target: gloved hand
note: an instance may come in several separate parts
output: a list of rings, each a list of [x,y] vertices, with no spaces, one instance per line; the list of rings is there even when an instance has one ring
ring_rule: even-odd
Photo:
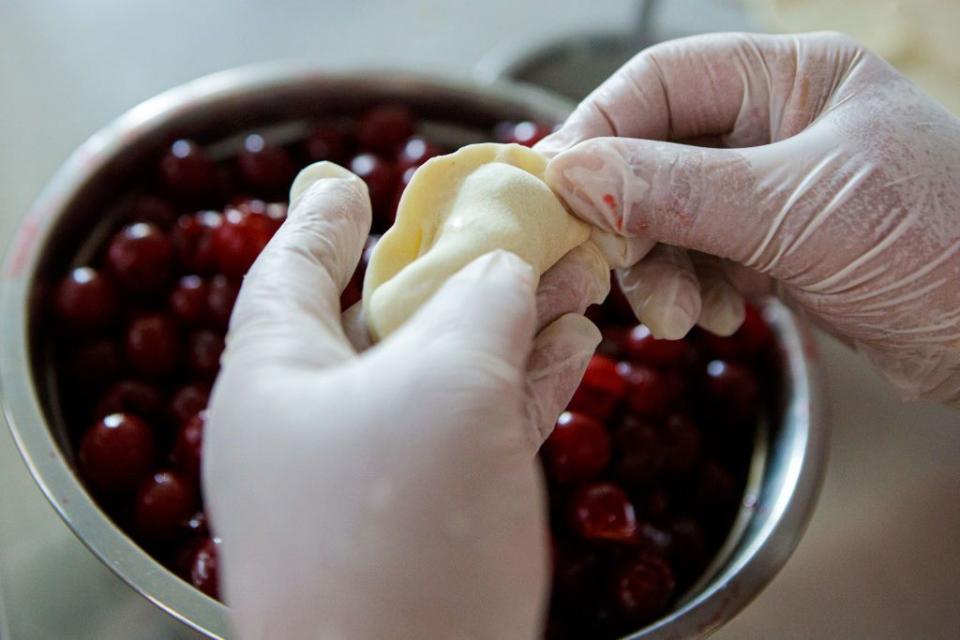
[[[600,337],[596,327],[580,314],[597,285],[580,281],[574,254],[545,275],[535,296],[532,269],[513,255],[499,251],[478,259],[449,280],[413,318],[388,339],[360,354],[346,334],[338,299],[359,260],[370,225],[370,204],[363,181],[327,162],[310,170],[314,182],[292,201],[288,218],[245,279],[233,316],[222,371],[215,385],[204,443],[204,487],[214,530],[222,539],[221,589],[233,611],[236,633],[243,638],[532,638],[537,634],[548,585],[544,489],[534,453],[573,392]],[[356,308],[347,313],[349,334],[362,343]]]
[[[556,154],[548,168],[547,180],[579,216],[632,245],[648,246],[653,240],[697,252],[704,271],[725,275],[723,287],[770,284],[788,302],[861,351],[907,396],[960,402],[960,122],[878,57],[842,35],[818,33],[785,37],[719,33],[669,42],[640,53],[583,102],[559,132],[541,143],[541,151]],[[649,289],[686,287],[687,295],[697,296],[689,265],[660,260],[639,259],[624,275]],[[684,140],[729,148],[705,148],[663,141]]]

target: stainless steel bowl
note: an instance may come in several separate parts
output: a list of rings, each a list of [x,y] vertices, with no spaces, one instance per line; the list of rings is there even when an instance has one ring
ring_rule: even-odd
[[[381,101],[399,101],[415,107],[435,134],[455,145],[482,139],[481,130],[502,119],[561,120],[571,105],[537,89],[516,85],[482,87],[394,72],[330,75],[311,68],[285,65],[239,69],[203,78],[146,101],[91,138],[72,155],[28,213],[13,240],[3,268],[2,312],[5,323],[0,336],[0,382],[5,413],[20,451],[47,498],[82,542],[133,589],[198,633],[218,639],[229,635],[227,608],[187,584],[154,560],[114,525],[79,482],[62,418],[58,413],[43,328],[43,311],[50,285],[70,264],[83,257],[110,226],[111,203],[129,180],[155,159],[158,148],[177,135],[215,142],[226,153],[242,131],[267,128],[280,137],[320,114],[353,111]],[[775,301],[765,307],[784,354],[784,402],[780,421],[762,429],[755,456],[754,479],[744,498],[739,524],[708,578],[668,616],[629,637],[636,639],[697,637],[711,633],[745,606],[777,572],[795,547],[812,512],[823,471],[827,436],[809,336],[793,315]]]

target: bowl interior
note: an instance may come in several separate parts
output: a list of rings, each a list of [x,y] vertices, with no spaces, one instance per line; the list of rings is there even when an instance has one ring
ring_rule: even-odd
[[[381,102],[400,102],[416,110],[428,135],[453,147],[487,139],[490,128],[498,121],[523,119],[560,121],[570,105],[537,90],[510,86],[480,88],[396,73],[329,75],[307,68],[271,67],[232,71],[195,81],[144,103],[90,139],[72,156],[31,211],[7,260],[3,307],[11,325],[3,334],[2,379],[7,417],[30,469],[57,510],[85,544],[133,588],[200,633],[214,638],[228,635],[226,608],[170,573],[110,522],[73,473],[73,449],[59,405],[45,310],[52,285],[68,267],[89,261],[123,209],[116,195],[129,192],[148,178],[160,150],[178,137],[191,137],[209,146],[211,153],[227,156],[239,147],[243,133],[256,130],[279,142],[301,136],[310,121],[322,116],[351,113]],[[810,412],[816,390],[806,353],[807,339],[793,317],[779,303],[769,303],[766,312],[782,344],[784,365],[784,402],[758,439],[753,473],[736,529],[710,572],[711,580],[700,582],[670,615],[630,638],[674,637],[677,631],[717,619],[717,625],[744,606],[789,555],[812,507],[821,472],[814,450],[823,444],[810,426],[820,420]],[[779,533],[778,546],[771,551],[769,540]]]

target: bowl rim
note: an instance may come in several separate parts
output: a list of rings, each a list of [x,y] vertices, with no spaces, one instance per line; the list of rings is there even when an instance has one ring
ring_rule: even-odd
[[[384,95],[431,91],[463,96],[481,103],[517,102],[559,121],[573,109],[569,101],[538,87],[502,80],[492,85],[451,79],[442,75],[385,69],[375,70],[359,69],[330,72],[309,63],[282,62],[245,66],[205,76],[164,92],[137,105],[94,134],[71,154],[34,202],[13,235],[3,260],[0,312],[6,321],[0,335],[0,403],[13,438],[34,480],[63,521],[89,550],[136,592],[185,625],[208,637],[223,638],[230,636],[228,608],[169,571],[120,530],[99,507],[83,485],[49,428],[38,393],[30,349],[30,301],[45,245],[55,231],[60,215],[84,186],[123,148],[187,111],[206,108],[238,96],[252,96],[297,83],[356,86],[359,79]],[[808,330],[779,301],[765,303],[785,353],[787,376],[795,388],[782,418],[792,426],[791,456],[788,480],[762,530],[740,549],[702,592],[651,625],[628,636],[631,640],[701,636],[711,633],[745,607],[777,573],[795,548],[813,511],[823,476],[828,435],[817,368],[812,364],[813,342]]]

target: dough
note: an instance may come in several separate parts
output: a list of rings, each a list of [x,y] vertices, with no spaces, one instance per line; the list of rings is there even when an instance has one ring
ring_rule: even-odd
[[[450,277],[473,260],[493,250],[504,249],[514,253],[531,265],[539,276],[561,259],[568,251],[589,240],[590,227],[572,216],[543,180],[547,159],[537,152],[516,144],[483,143],[466,146],[452,154],[431,159],[416,171],[400,201],[394,226],[384,234],[374,250],[367,268],[363,289],[363,310],[373,339],[382,339],[400,326]]]

